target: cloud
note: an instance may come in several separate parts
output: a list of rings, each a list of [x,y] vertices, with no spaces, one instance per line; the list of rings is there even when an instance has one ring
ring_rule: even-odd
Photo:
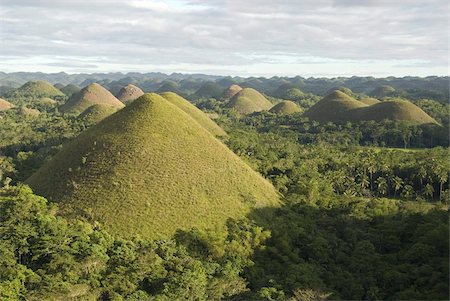
[[[198,71],[205,70],[231,70],[240,74],[252,70],[270,67],[273,74],[287,73],[288,68],[284,64],[291,65],[291,72],[298,72],[300,66],[307,65],[308,58],[314,57],[314,65],[322,64],[325,68],[329,61],[356,61],[377,73],[381,70],[366,62],[373,61],[386,66],[388,72],[415,72],[413,67],[403,68],[409,61],[421,62],[417,72],[446,73],[448,49],[447,4],[445,0],[420,1],[416,0],[393,1],[383,0],[326,0],[306,1],[286,0],[282,1],[262,0],[239,1],[235,0],[185,0],[156,1],[144,0],[129,1],[107,0],[73,1],[39,0],[1,0],[0,5],[1,69],[11,71],[11,62],[19,57],[23,64],[54,68],[93,71],[110,66],[125,68],[129,70],[154,71],[147,69],[153,67],[164,69],[171,66]],[[330,64],[331,73],[346,73],[350,70],[337,70],[342,65]],[[64,58],[80,60],[79,64],[64,64]],[[49,64],[45,62],[53,58],[57,58]],[[431,67],[426,71],[427,63]],[[394,59],[398,64],[391,64]]]

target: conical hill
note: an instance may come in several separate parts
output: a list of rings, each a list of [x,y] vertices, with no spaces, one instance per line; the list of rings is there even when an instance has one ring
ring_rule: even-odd
[[[302,111],[300,107],[295,103],[291,101],[282,101],[272,107],[269,111],[272,113],[279,114],[292,114],[297,113]]]
[[[231,100],[227,103],[226,107],[229,108],[235,109],[239,114],[244,115],[252,113],[261,111],[268,110],[272,107],[272,103],[260,93],[256,90],[252,88],[244,88],[233,96]]]
[[[182,110],[157,94],[145,94],[128,106],[88,129],[69,143],[49,161],[42,166],[27,182],[35,192],[59,203],[62,214],[66,216],[87,216],[99,222],[114,234],[129,235],[138,234],[145,238],[167,237],[178,229],[222,227],[227,219],[244,217],[252,208],[279,205],[278,195],[272,185],[253,170],[216,138]]]
[[[118,94],[117,93],[117,98],[124,103],[128,102],[133,101],[143,95],[144,93],[140,88],[134,85],[130,84],[126,86],[121,88]]]
[[[106,89],[97,83],[93,83],[82,89],[80,92],[79,92],[70,97],[68,101],[60,107],[60,111],[64,113],[70,113],[79,114],[85,110],[89,107],[95,104],[101,104],[108,105],[115,108],[120,109],[125,105],[113,95]]]

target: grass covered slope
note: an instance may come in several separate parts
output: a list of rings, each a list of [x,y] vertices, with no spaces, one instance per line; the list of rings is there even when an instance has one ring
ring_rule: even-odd
[[[157,94],[145,94],[125,108],[90,128],[72,141],[26,181],[38,193],[59,203],[63,214],[67,216],[89,216],[105,225],[108,230],[115,234],[129,235],[138,234],[147,238],[163,237],[173,234],[178,228],[185,229],[196,227],[202,229],[222,226],[229,217],[242,217],[252,208],[279,204],[278,196],[272,185],[247,165],[235,154],[183,111]]]
[[[203,112],[187,100],[175,93],[171,92],[165,92],[160,94],[162,97],[182,110],[194,119],[198,123],[215,136],[226,136],[226,132],[213,121]]]
[[[113,95],[106,89],[97,83],[93,83],[82,89],[80,92],[75,94],[64,104],[60,107],[60,111],[64,113],[73,113],[78,114],[82,112],[92,105],[97,104],[102,104],[111,106],[118,109],[124,107],[124,104]]]
[[[209,81],[204,84],[195,92],[195,96],[198,98],[213,98],[218,99],[222,95],[223,89],[220,85],[215,82]]]
[[[76,93],[78,93],[81,89],[77,86],[73,84],[69,84],[60,89],[63,93],[69,97]]]
[[[353,109],[358,108],[367,107],[367,105],[355,99],[350,96],[339,90],[336,90],[326,96],[321,100],[304,113],[303,116],[307,117],[312,120],[322,121],[326,121],[339,122],[344,120],[344,117],[342,113]]]
[[[385,101],[363,108],[356,109],[346,113],[346,118],[353,121],[370,120],[381,121],[385,119],[406,121],[417,124],[438,123],[420,108],[408,101],[398,100],[394,100],[392,101]]]
[[[121,88],[117,95],[116,96],[119,100],[125,103],[132,101],[133,101],[143,95],[144,93],[140,88],[134,85],[130,84],[126,86]]]
[[[102,104],[96,104],[92,106],[91,106],[81,113],[78,117],[78,119],[82,120],[87,124],[91,125],[97,123],[116,112],[117,108],[108,105]]]
[[[387,85],[381,85],[369,93],[370,96],[378,98],[381,98],[389,96],[390,96],[397,91],[396,90],[394,87]]]
[[[0,111],[5,111],[13,108],[14,106],[14,105],[7,101],[1,98],[0,99]]]
[[[291,114],[301,112],[301,110],[299,106],[295,103],[291,101],[281,101],[270,109],[269,112],[271,112],[277,114]]]
[[[272,107],[272,103],[268,100],[260,93],[256,90],[252,88],[244,88],[233,96],[231,100],[226,104],[226,108],[235,109],[238,113],[243,115],[261,111],[268,110]]]
[[[43,81],[39,80],[40,81],[29,81],[17,89],[12,92],[10,96],[13,98],[25,97],[36,98],[48,97],[52,98],[58,96],[63,96],[64,94],[47,81]]]

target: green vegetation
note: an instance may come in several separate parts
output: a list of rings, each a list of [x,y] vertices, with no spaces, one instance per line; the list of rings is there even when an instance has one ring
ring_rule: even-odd
[[[172,92],[165,92],[160,95],[171,103],[176,106],[182,110],[190,116],[205,129],[215,136],[226,136],[225,131],[221,128],[204,113],[192,104],[182,97]]]
[[[9,98],[34,98],[51,97],[49,98],[60,97],[65,95],[48,82],[44,81],[29,81],[23,85],[19,88],[15,90],[8,95]]]
[[[250,88],[244,88],[233,96],[232,98],[226,105],[227,108],[233,109],[240,114],[244,115],[265,110],[269,110],[273,105],[260,93],[254,89]]]
[[[195,92],[195,97],[200,98],[214,98],[219,99],[223,93],[223,88],[218,84],[214,82],[209,81],[205,83]]]
[[[185,99],[172,93],[148,94],[95,125],[89,119],[106,108],[102,105],[92,105],[80,116],[59,113],[57,106],[67,100],[65,96],[52,97],[56,104],[37,96],[7,98],[16,108],[0,112],[0,300],[279,300],[283,301],[342,300],[449,300],[449,178],[450,172],[448,127],[450,106],[444,101],[446,92],[439,88],[446,78],[379,79],[369,78],[306,79],[302,78],[216,78],[176,75],[166,77],[157,74],[157,80],[139,79],[138,73],[120,80],[95,79],[113,90],[132,83],[154,91],[170,77],[181,88],[193,92],[210,79],[225,87],[234,83],[255,87],[273,97],[276,90],[300,89],[306,93],[294,102],[304,110],[317,104],[324,91],[332,87],[347,86],[354,91],[351,97],[337,95],[345,102],[363,104],[366,93],[379,85],[391,84],[397,90],[381,102],[355,110],[365,110],[386,103],[383,114],[423,113],[402,102],[407,99],[439,123],[422,124],[399,120],[314,121],[298,114],[276,114],[264,111],[240,115],[221,99],[193,97],[198,108],[207,112],[229,134],[223,138],[227,148],[204,128],[217,126]],[[36,193],[48,196],[48,200],[34,194],[23,182],[31,176]],[[37,116],[21,116],[22,108],[40,110]],[[83,75],[76,75],[81,87],[93,81],[82,82]],[[267,97],[274,104],[282,99]]]
[[[271,185],[242,161],[205,129],[177,107],[157,94],[146,94],[109,118],[90,128],[68,144],[26,181],[39,194],[58,202],[64,215],[73,217],[85,216],[90,219],[102,223],[111,233],[124,235],[137,234],[147,237],[161,237],[173,234],[178,229],[188,229],[195,226],[201,229],[224,225],[225,220],[230,217],[243,217],[251,208],[278,204],[278,196]]]
[[[86,87],[76,94],[75,94],[64,104],[59,108],[61,112],[66,113],[80,114],[85,110],[91,106],[95,104],[101,104],[108,105],[115,108],[120,109],[124,106],[122,102],[115,97],[107,90],[97,83],[93,83]]]
[[[140,88],[134,85],[130,84],[126,86],[121,88],[118,94],[116,95],[118,99],[124,103],[130,102],[133,101],[143,95],[144,93]]]
[[[282,101],[272,107],[269,111],[269,112],[277,114],[291,114],[298,113],[302,111],[299,106],[295,103],[291,101]]]

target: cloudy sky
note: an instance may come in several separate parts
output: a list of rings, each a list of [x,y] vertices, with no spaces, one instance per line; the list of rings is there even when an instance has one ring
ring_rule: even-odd
[[[278,75],[327,76],[371,75],[376,77],[414,75],[448,75],[448,57],[449,13],[448,0],[230,0],[177,0],[163,1],[141,0],[0,0],[0,71],[85,72],[149,72],[153,71],[234,75]]]

